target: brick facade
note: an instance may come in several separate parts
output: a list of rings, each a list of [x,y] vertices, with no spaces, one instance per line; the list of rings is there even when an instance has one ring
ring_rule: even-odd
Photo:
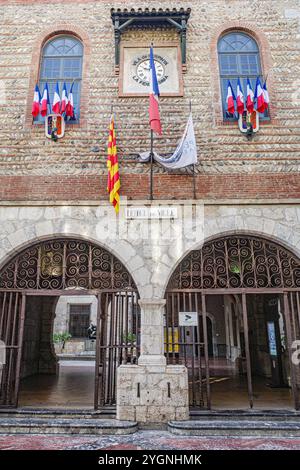
[[[148,98],[118,98],[118,78],[114,69],[114,34],[110,14],[110,7],[137,8],[136,1],[52,1],[50,5],[45,1],[0,1],[1,25],[0,60],[0,80],[5,89],[6,102],[0,102],[1,121],[0,166],[1,200],[106,200],[106,145],[110,112],[112,102],[115,110],[123,195],[133,199],[147,198],[149,166],[135,162],[135,155],[149,147],[149,132],[147,120]],[[173,150],[182,133],[191,98],[200,160],[196,169],[197,197],[206,199],[283,198],[300,198],[299,170],[300,146],[300,97],[296,95],[299,88],[300,45],[296,39],[300,29],[300,14],[295,1],[257,1],[215,0],[204,2],[182,0],[181,5],[169,0],[138,2],[138,7],[191,7],[192,11],[188,26],[187,45],[187,71],[184,75],[184,97],[160,99],[164,133],[155,143],[157,151],[168,153]],[[263,72],[268,75],[271,100],[271,121],[262,124],[260,132],[249,143],[233,123],[224,126],[221,119],[220,94],[216,46],[219,37],[223,32],[238,28],[254,36],[260,47]],[[34,84],[38,76],[41,49],[46,40],[64,31],[80,38],[84,45],[84,58],[80,125],[68,126],[65,138],[57,143],[46,140],[42,126],[32,125],[30,113]],[[185,173],[173,175],[157,166],[154,179],[155,197],[165,199],[192,197],[193,178]],[[123,35],[123,41],[156,41],[158,32],[132,30]],[[177,37],[175,30],[159,31],[159,41],[169,41]]]
[[[54,176],[0,176],[0,199],[8,201],[21,201],[25,200],[34,201],[74,201],[78,200],[89,201],[106,200],[106,177],[93,175],[58,175]],[[239,174],[225,175],[211,174],[198,175],[196,179],[196,190],[197,198],[204,199],[234,200],[238,201],[243,198],[272,200],[277,199],[298,199],[300,192],[300,179],[298,173],[280,174],[271,173],[266,175],[262,174],[251,175]],[[193,194],[193,180],[191,176],[183,175],[170,175],[164,174],[154,177],[154,195],[162,199],[191,199]],[[122,196],[126,196],[130,199],[147,199],[149,194],[149,175],[133,174],[123,174],[122,179]]]

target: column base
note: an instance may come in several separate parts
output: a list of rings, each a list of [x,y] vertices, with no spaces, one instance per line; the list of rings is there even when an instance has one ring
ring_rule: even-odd
[[[153,372],[159,372],[158,368],[160,368],[160,371],[164,373],[167,363],[165,356],[159,355],[158,354],[154,355],[149,354],[145,355],[142,354],[139,358],[138,363],[139,366],[144,366],[148,368],[149,369],[153,370]]]
[[[187,370],[185,366],[179,365],[150,364],[141,365],[139,360],[139,365],[120,365],[117,371],[117,419],[121,420],[136,421],[142,423],[163,423],[172,420],[189,420],[189,414],[188,381]]]

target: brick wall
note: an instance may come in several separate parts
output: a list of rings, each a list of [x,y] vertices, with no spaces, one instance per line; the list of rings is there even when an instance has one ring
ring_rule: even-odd
[[[37,201],[98,200],[106,200],[106,177],[91,175],[82,176],[66,175],[54,176],[0,176],[0,199],[19,201],[28,200]],[[300,197],[300,181],[298,173],[281,174],[269,173],[271,174],[242,175],[244,174],[223,175],[211,174],[199,175],[196,179],[196,190],[197,198],[220,200],[233,199],[239,200],[244,198],[251,199],[295,199]],[[163,175],[154,177],[154,198],[169,199],[184,199],[193,197],[193,181],[191,176],[183,175]],[[122,196],[126,196],[131,199],[147,199],[149,195],[149,175],[127,174],[122,174]]]
[[[300,84],[300,44],[297,40],[300,32],[300,8],[295,1],[259,0],[213,0],[209,1],[183,0],[178,4],[171,0],[140,2],[128,1],[51,1],[4,1],[0,0],[0,114],[0,196],[2,200],[72,200],[81,199],[91,200],[106,199],[106,144],[111,103],[115,106],[122,187],[122,194],[134,199],[147,197],[149,166],[135,163],[134,154],[147,149],[149,145],[149,131],[147,121],[148,98],[118,98],[118,78],[114,70],[114,40],[110,12],[110,7],[192,7],[188,30],[187,59],[187,71],[184,75],[184,97],[161,98],[161,107],[164,135],[156,141],[156,150],[171,153],[181,135],[188,113],[190,98],[192,102],[199,156],[196,180],[198,197],[219,199],[229,198],[295,198],[300,196],[299,166],[300,152],[300,98],[297,94]],[[238,27],[253,34],[261,47],[261,59],[264,73],[269,73],[269,89],[271,96],[271,122],[262,125],[259,132],[250,143],[238,130],[236,124],[223,125],[220,116],[220,98],[216,47],[219,35],[224,31]],[[81,124],[67,129],[65,138],[55,144],[45,138],[43,127],[32,125],[30,114],[33,86],[38,77],[40,50],[45,41],[57,32],[71,32],[82,39],[85,49],[82,91]],[[191,198],[193,184],[191,175],[171,175],[158,166],[155,170],[155,196],[163,198]],[[123,40],[168,40],[177,35],[174,31],[132,31],[125,34]]]

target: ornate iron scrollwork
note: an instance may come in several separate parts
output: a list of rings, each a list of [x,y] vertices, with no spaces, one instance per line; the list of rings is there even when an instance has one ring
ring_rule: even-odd
[[[194,250],[185,257],[175,270],[169,282],[168,289],[198,289],[221,288],[295,288],[300,287],[300,261],[286,249],[270,241],[250,236],[229,236],[204,244],[201,250]]]
[[[58,240],[47,241],[37,244],[23,251],[18,255],[3,268],[0,275],[0,288],[9,289],[69,289],[73,288],[92,289],[119,289],[136,288],[134,281],[123,264],[113,255],[106,250],[92,243],[70,239],[56,239]]]

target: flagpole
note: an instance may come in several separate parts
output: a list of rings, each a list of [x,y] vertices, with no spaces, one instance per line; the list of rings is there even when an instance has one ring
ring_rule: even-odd
[[[154,155],[153,151],[154,141],[154,136],[152,128],[151,131],[151,137],[150,156],[150,200],[153,200],[153,165]]]
[[[154,147],[154,134],[153,129],[151,129],[150,134],[150,194],[149,199],[152,200],[153,200],[153,167],[154,155],[153,151]],[[151,46],[153,49],[153,42],[151,42]]]
[[[193,177],[193,198],[196,199],[197,199],[196,190],[196,180],[195,176],[196,178],[195,169],[195,164],[192,165]],[[190,114],[192,111],[192,103],[190,98],[189,106]]]
[[[195,169],[195,164],[193,164],[193,193],[194,199],[197,199],[196,194],[196,180],[195,176],[196,178]]]
[[[269,73],[269,71],[264,79],[265,84],[266,83],[268,78]]]

